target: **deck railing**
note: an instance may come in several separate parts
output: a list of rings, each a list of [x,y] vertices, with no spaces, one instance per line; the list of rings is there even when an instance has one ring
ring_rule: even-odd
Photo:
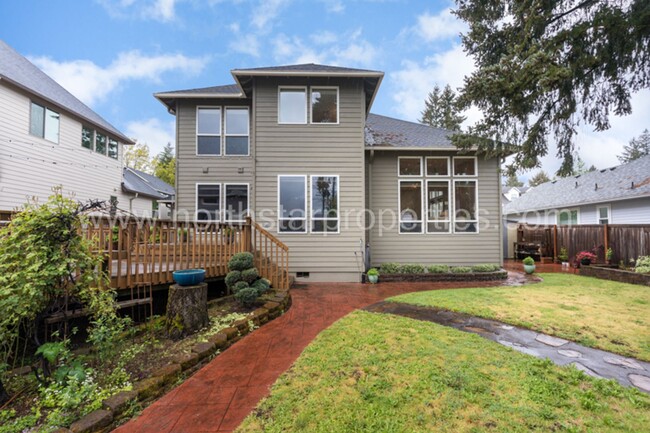
[[[289,250],[287,246],[266,230],[254,222],[249,221],[251,229],[251,248],[254,253],[255,259],[255,265],[263,276],[271,281],[273,287],[285,288],[289,288],[289,277],[288,273],[289,261]]]

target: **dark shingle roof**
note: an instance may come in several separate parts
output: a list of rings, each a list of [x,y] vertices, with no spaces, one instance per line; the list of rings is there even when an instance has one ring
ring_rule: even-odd
[[[650,196],[650,155],[626,164],[603,170],[595,171],[578,176],[573,176],[549,182],[536,186],[504,207],[504,214],[516,214],[536,210],[559,209],[575,206],[621,200],[646,196]]]
[[[361,74],[365,73],[370,74],[384,74],[379,71],[360,69],[342,67],[309,63],[307,64],[302,64],[262,67],[243,69],[239,69],[233,70],[233,74],[243,73],[244,74],[253,72],[257,73],[262,72],[299,73],[323,73],[346,74]]]
[[[131,193],[136,193],[161,200],[169,200],[174,198],[175,194],[175,189],[170,185],[155,176],[127,167],[123,168],[123,179],[122,186],[124,191]]]
[[[72,113],[119,138],[124,142],[132,144],[133,142],[116,128],[84,104],[36,66],[9,46],[4,41],[0,40],[0,80],[6,80],[54,104],[58,107]]]
[[[169,95],[178,94],[210,94],[221,95],[228,94],[237,95],[241,94],[241,89],[235,84],[231,84],[225,85],[190,89],[182,90],[177,90],[164,92],[160,92],[160,94],[165,94]]]
[[[439,148],[454,150],[457,149],[448,138],[455,133],[452,131],[412,122],[397,119],[370,113],[366,122],[365,138],[366,146],[375,147],[406,147]]]

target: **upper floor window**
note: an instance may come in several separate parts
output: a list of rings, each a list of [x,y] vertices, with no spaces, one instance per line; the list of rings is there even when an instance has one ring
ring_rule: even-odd
[[[82,147],[90,150],[94,150],[98,153],[109,156],[114,159],[118,159],[119,155],[119,149],[117,140],[95,131],[94,129],[84,126],[82,126],[81,143]]]
[[[81,143],[82,147],[86,148],[87,149],[94,150],[94,135],[95,131],[93,129],[82,126],[82,132]]]
[[[334,87],[311,87],[311,123],[338,123],[338,117],[339,95],[338,88]]]
[[[108,141],[108,146],[107,151],[108,156],[114,159],[118,159],[118,143],[116,140],[109,138]]]
[[[307,91],[306,87],[293,88],[287,87],[279,87],[279,105],[278,109],[279,113],[279,123],[292,124],[307,124]]]
[[[31,105],[30,132],[32,135],[43,138],[54,143],[59,143],[59,139],[60,117],[59,113],[53,111],[45,107],[32,102]]]
[[[197,149],[196,151],[198,155],[221,155],[221,109],[218,107],[197,107],[197,124],[196,128],[197,138]]]
[[[96,133],[95,140],[95,150],[96,152],[101,154],[106,155],[107,147],[107,138],[104,134]]]
[[[245,156],[249,154],[249,109],[245,107],[243,108],[225,108],[225,155],[243,155]]]

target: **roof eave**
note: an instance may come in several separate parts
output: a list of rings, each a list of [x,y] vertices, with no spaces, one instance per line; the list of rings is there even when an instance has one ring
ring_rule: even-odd
[[[365,146],[365,150],[375,150],[398,151],[441,151],[450,152],[448,151],[456,152],[460,152],[461,150],[455,147],[446,147],[412,146],[390,146],[380,145],[378,146]],[[472,152],[477,149],[473,149],[469,151]]]
[[[127,187],[123,181],[121,185],[123,192],[124,192],[132,194],[136,194],[139,196],[143,196],[148,198],[157,199],[161,199],[166,198],[161,195],[156,195],[139,191],[133,190]]]
[[[600,200],[596,200],[574,203],[567,205],[561,205],[554,207],[535,208],[531,209],[521,210],[512,212],[504,213],[504,215],[518,215],[530,212],[538,212],[557,209],[567,209],[582,206],[586,206],[603,203],[607,203],[623,201],[642,198],[650,197],[650,191],[642,194],[633,196],[625,197],[613,198]]]
[[[383,72],[376,71],[364,72],[342,72],[344,71],[337,72],[329,71],[331,72],[323,71],[279,71],[263,70],[255,71],[234,69],[230,71],[237,82],[238,75],[247,76],[285,76],[312,77],[310,76],[323,77],[333,76],[342,77],[357,77],[361,78],[370,77],[382,78],[384,76]]]

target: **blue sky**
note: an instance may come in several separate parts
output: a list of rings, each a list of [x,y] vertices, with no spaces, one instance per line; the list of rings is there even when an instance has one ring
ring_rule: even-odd
[[[450,1],[362,0],[132,0],[36,1],[2,1],[0,8],[0,38],[24,55],[106,119],[128,135],[147,143],[155,154],[173,137],[174,119],[153,96],[153,92],[233,83],[230,69],[284,64],[312,62],[381,70],[387,74],[372,110],[376,113],[416,121],[428,91],[436,84],[461,87],[463,76],[472,72],[473,63],[462,51],[458,35],[466,27],[449,13]],[[633,115],[613,120],[612,129],[604,133],[595,133],[588,129],[581,130],[578,141],[583,159],[601,168],[617,164],[616,156],[624,144],[650,126],[650,92],[642,92],[633,98]],[[553,172],[559,165],[552,155],[544,158],[544,168]],[[479,118],[480,113],[473,110],[467,113],[469,123]]]

